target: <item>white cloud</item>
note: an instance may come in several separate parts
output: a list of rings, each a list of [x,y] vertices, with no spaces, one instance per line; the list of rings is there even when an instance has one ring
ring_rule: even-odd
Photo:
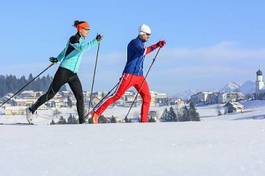
[[[211,59],[216,60],[214,59],[233,60],[243,59],[264,58],[265,56],[265,48],[256,49],[250,48],[245,48],[239,47],[239,46],[236,42],[232,42],[226,41],[228,42],[222,42],[212,46],[209,46],[197,48],[165,48],[163,52],[161,52],[161,57],[168,59],[174,58],[185,59],[192,59],[196,58],[205,59]]]

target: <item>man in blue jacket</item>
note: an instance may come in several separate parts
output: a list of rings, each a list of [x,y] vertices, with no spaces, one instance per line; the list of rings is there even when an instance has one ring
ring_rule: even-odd
[[[141,122],[148,122],[148,115],[150,104],[151,99],[149,87],[143,75],[143,64],[145,56],[153,51],[158,47],[162,47],[167,43],[163,40],[162,40],[153,45],[146,48],[144,45],[145,42],[147,42],[151,34],[151,30],[149,26],[144,24],[139,27],[139,34],[137,38],[132,40],[128,45],[127,50],[127,62],[123,72],[123,75],[117,89],[115,93],[101,104],[95,111],[91,113],[92,115],[92,122],[97,123],[100,116],[107,108],[110,105],[119,99],[123,96],[126,90],[133,86],[138,91],[142,98],[143,102],[141,110]]]

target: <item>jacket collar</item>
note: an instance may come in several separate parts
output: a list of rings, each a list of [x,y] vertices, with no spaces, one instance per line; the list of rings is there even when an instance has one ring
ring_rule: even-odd
[[[145,41],[143,41],[140,37],[139,35],[137,38],[137,39],[143,43],[145,43]]]

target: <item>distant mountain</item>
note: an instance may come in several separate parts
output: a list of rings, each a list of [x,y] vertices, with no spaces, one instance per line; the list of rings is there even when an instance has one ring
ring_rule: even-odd
[[[232,81],[227,84],[220,90],[219,91],[221,92],[228,92],[226,93],[233,92],[241,92],[246,95],[247,94],[251,94],[255,93],[255,89],[256,87],[255,82],[251,81],[247,81],[240,86],[240,85],[235,82]],[[185,99],[185,100],[190,99],[191,96],[201,91],[197,90],[185,90],[187,91],[180,92],[175,95],[176,98],[180,98]],[[219,92],[217,91],[219,90],[210,90],[213,92]],[[211,91],[209,90],[208,90],[206,91]]]
[[[180,98],[185,100],[190,99],[191,95],[193,95],[197,93],[198,92],[200,91],[189,90],[185,90],[187,91],[180,92],[175,95],[176,98]]]
[[[255,93],[255,89],[256,87],[255,82],[251,81],[247,81],[241,85],[240,88],[240,92],[244,93],[245,94],[251,94]]]
[[[219,91],[223,92],[236,92],[240,91],[240,85],[235,82],[229,82],[229,83],[225,85],[226,86]]]

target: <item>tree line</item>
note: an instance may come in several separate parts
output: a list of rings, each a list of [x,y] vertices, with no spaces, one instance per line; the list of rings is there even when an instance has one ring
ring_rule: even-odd
[[[22,76],[19,78],[18,78],[14,75],[0,75],[0,98],[4,96],[8,93],[14,93],[34,78],[32,74],[28,74],[30,75],[26,78],[26,76]],[[23,90],[43,91],[47,91],[48,88],[53,79],[54,78],[48,75],[46,76],[40,77],[38,78],[28,86]],[[66,89],[65,85],[61,90],[66,90]]]
[[[180,108],[176,108],[170,107],[169,110],[166,108],[163,113],[161,119],[162,121],[171,122],[177,122],[194,121],[200,121],[200,116],[198,112],[196,110],[195,105],[191,102],[189,106],[190,107],[185,106]]]

